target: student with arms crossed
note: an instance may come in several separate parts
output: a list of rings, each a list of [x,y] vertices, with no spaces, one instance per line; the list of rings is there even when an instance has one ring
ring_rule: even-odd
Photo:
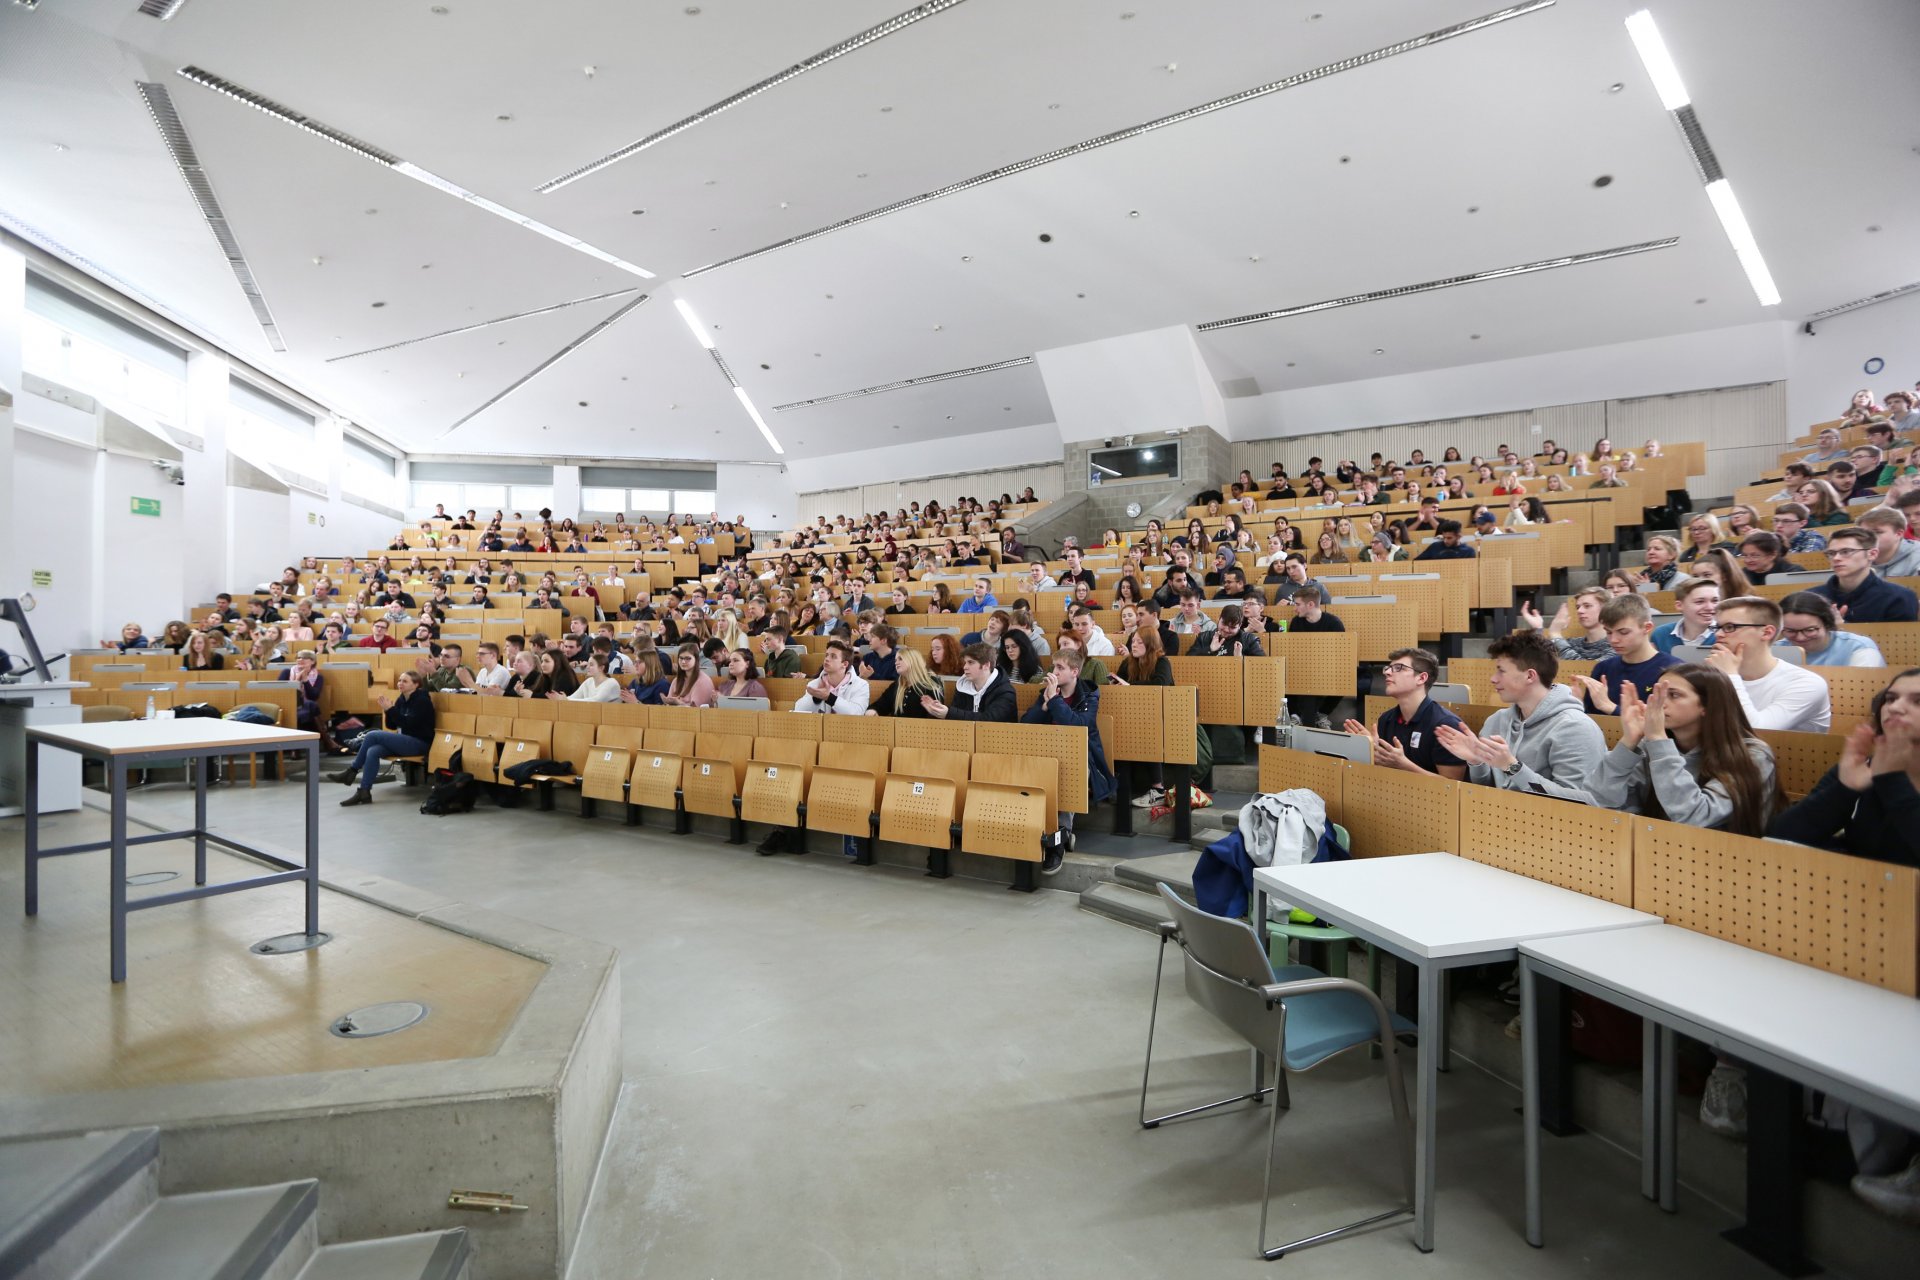
[[[1717,612],[1715,648],[1706,656],[1709,664],[1733,680],[1745,714],[1753,728],[1825,733],[1831,721],[1830,693],[1824,678],[1774,656],[1771,646],[1780,629],[1782,614],[1777,602],[1758,596],[1739,596],[1722,602]]]
[[[1439,727],[1461,728],[1462,720],[1428,695],[1428,689],[1438,679],[1439,663],[1435,655],[1421,647],[1393,651],[1383,669],[1387,694],[1396,700],[1396,707],[1383,712],[1374,731],[1352,718],[1343,724],[1347,733],[1365,735],[1372,740],[1374,764],[1461,781],[1467,776],[1466,764],[1440,744],[1436,734]]]
[[[1467,763],[1471,782],[1589,804],[1594,803],[1588,786],[1606,749],[1602,732],[1584,712],[1570,690],[1554,684],[1559,662],[1545,638],[1538,631],[1519,631],[1493,642],[1488,651],[1495,664],[1491,681],[1495,694],[1507,704],[1488,718],[1479,735],[1463,727],[1442,726],[1436,732],[1441,745],[1452,755]]]

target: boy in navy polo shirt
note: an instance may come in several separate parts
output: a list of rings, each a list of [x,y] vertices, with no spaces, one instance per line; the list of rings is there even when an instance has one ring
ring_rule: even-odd
[[[1346,732],[1368,736],[1373,742],[1375,764],[1457,780],[1466,778],[1466,765],[1439,743],[1435,730],[1442,725],[1460,728],[1460,719],[1428,696],[1428,689],[1437,679],[1440,667],[1435,655],[1421,647],[1393,651],[1384,669],[1387,693],[1399,704],[1379,717],[1377,729],[1372,731],[1355,719],[1345,721]]]
[[[1630,682],[1643,700],[1648,696],[1663,671],[1679,663],[1671,654],[1660,651],[1653,642],[1652,613],[1644,597],[1635,594],[1616,597],[1603,606],[1599,617],[1614,655],[1596,663],[1591,676],[1575,676],[1572,680],[1585,689],[1584,706],[1587,713],[1616,714],[1623,685]]]

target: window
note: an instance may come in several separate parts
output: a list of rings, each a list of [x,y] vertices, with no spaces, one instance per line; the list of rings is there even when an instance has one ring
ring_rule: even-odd
[[[372,470],[391,477],[398,473],[398,461],[393,456],[360,440],[351,434],[343,433],[342,444],[345,461],[350,465]]]
[[[594,487],[583,487],[581,491],[581,506],[583,511],[605,514],[610,514],[629,510],[628,491],[622,488]]]
[[[714,509],[715,493],[711,491],[683,490],[675,490],[673,494],[673,510],[678,513],[704,517]]]
[[[553,507],[553,490],[551,486],[516,485],[510,487],[510,504],[512,509],[520,511],[531,519],[539,510]],[[556,518],[568,513],[555,512]]]
[[[506,485],[468,483],[460,486],[451,486],[459,489],[464,495],[458,499],[458,505],[454,502],[448,502],[449,510],[473,508],[479,512],[482,519],[490,518],[493,510],[506,509],[509,519],[515,509],[508,504]]]
[[[665,514],[671,506],[671,495],[667,489],[631,489],[629,503],[626,510],[631,513]]]
[[[23,316],[22,369],[72,389],[119,405],[145,409],[164,421],[180,425],[185,419],[185,382],[182,376],[142,363],[88,337],[63,328],[58,321],[29,311]]]

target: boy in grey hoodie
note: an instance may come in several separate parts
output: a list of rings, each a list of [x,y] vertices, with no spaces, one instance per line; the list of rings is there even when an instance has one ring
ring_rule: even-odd
[[[1526,629],[1503,638],[1489,646],[1489,656],[1494,660],[1493,689],[1507,705],[1489,717],[1478,735],[1463,726],[1442,726],[1435,731],[1441,745],[1467,764],[1471,782],[1591,804],[1595,801],[1588,789],[1606,753],[1604,736],[1569,689],[1554,684],[1559,661],[1542,632]]]

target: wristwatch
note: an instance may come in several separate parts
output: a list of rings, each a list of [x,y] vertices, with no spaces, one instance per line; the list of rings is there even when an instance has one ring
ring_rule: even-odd
[[[1501,769],[1502,776],[1509,778],[1515,777],[1523,765],[1516,756],[1512,764]]]

